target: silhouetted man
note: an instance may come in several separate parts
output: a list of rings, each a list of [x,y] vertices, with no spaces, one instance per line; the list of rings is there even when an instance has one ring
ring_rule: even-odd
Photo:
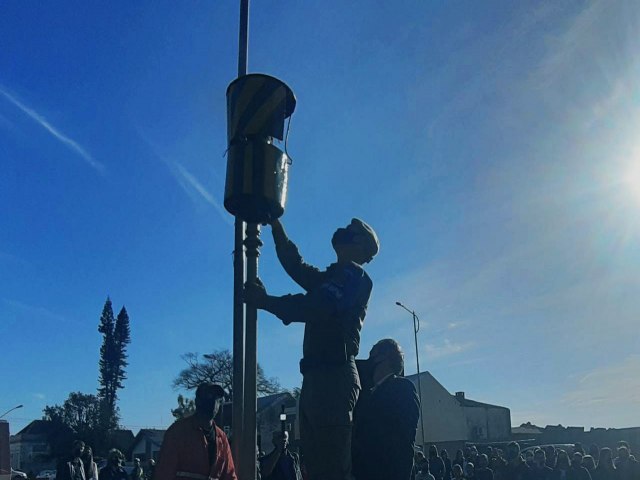
[[[212,478],[220,480],[237,480],[235,469],[227,437],[223,431],[215,424],[214,419],[222,403],[225,392],[221,386],[210,383],[202,383],[197,387],[195,399],[195,413],[188,417],[180,419],[173,423],[165,434],[154,474],[154,480],[208,480]]]
[[[443,459],[439,456],[438,451],[436,445],[430,445],[428,451],[428,455],[429,471],[433,477],[437,480],[443,480],[445,473],[445,467]]]
[[[487,454],[481,454],[477,456],[478,467],[475,471],[475,480],[493,480],[494,477],[493,472],[489,467],[489,460]]]
[[[552,480],[553,476],[553,469],[547,465],[545,451],[538,447],[534,452],[534,461],[533,465],[530,470],[532,480]]]
[[[268,295],[261,282],[245,285],[245,303],[270,312],[282,320],[285,325],[295,322],[305,323],[303,355],[300,365],[303,381],[299,407],[302,451],[309,480],[349,480],[351,471],[351,430],[353,409],[361,387],[354,359],[359,350],[360,334],[372,288],[372,282],[362,267],[377,254],[379,247],[377,236],[370,226],[358,219],[353,219],[347,227],[337,229],[332,238],[332,244],[338,260],[322,271],[304,262],[295,244],[289,240],[281,223],[277,220],[271,224],[278,259],[290,277],[304,289],[307,293],[280,297]]]
[[[576,451],[573,455],[571,463],[571,467],[567,474],[567,480],[592,480],[589,472],[583,465],[583,455],[580,451]]]
[[[132,480],[145,480],[144,477],[144,472],[141,466],[141,464],[140,459],[136,457],[135,459],[134,457],[134,467],[132,471],[130,476]]]
[[[99,480],[129,480],[129,477],[122,465],[124,461],[124,456],[120,450],[113,448],[108,452],[107,465],[99,470]]]
[[[145,476],[146,480],[152,480],[153,478],[156,463],[154,459],[148,459],[147,461],[147,465],[145,471]]]
[[[615,461],[616,472],[618,480],[636,480],[640,479],[640,463],[630,457],[629,449],[626,442],[619,442],[620,445],[617,451],[618,455]]]
[[[76,440],[73,443],[71,456],[57,464],[56,477],[59,480],[86,480],[83,462],[81,458],[84,452],[85,444],[83,441]]]
[[[415,439],[420,409],[420,405],[414,384],[406,378],[399,376],[404,369],[404,355],[398,343],[391,339],[384,339],[375,344],[370,352],[368,362],[372,372],[373,387],[368,391],[364,391],[356,406],[354,418],[354,429],[352,449],[353,455],[353,473],[356,480],[408,480],[411,476],[413,466]]]
[[[496,475],[500,480],[529,480],[530,476],[530,470],[526,463],[523,460],[520,454],[520,447],[518,443],[512,441],[507,445],[505,454],[506,456],[507,463],[499,469]]]
[[[274,448],[272,452],[260,458],[260,469],[262,480],[302,480],[302,475],[300,467],[300,461],[298,455],[294,452],[289,451],[288,446],[288,432],[274,431],[272,435],[272,441]]]

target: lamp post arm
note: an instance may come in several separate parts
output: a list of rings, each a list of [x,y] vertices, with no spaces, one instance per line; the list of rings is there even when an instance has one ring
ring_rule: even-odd
[[[21,404],[12,408],[5,412],[1,415],[0,414],[0,418],[4,417],[6,415],[11,412],[15,410],[23,407],[23,405]]]

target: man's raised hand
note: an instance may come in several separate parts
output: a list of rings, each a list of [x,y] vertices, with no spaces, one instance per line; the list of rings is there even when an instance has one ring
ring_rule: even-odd
[[[244,286],[243,299],[244,303],[250,306],[257,308],[263,308],[267,299],[268,295],[266,289],[264,285],[258,277],[254,282],[246,282]]]

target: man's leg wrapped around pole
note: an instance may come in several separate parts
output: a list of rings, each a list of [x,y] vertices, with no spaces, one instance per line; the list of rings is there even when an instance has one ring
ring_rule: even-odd
[[[300,429],[303,454],[309,480],[351,480],[351,436],[353,411],[360,389],[355,363],[351,362],[342,366],[326,368],[318,368],[305,373],[300,400]]]

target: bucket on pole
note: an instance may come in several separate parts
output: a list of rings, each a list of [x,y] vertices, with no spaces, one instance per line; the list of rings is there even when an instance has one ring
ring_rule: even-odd
[[[267,223],[280,217],[284,212],[287,195],[288,171],[290,160],[287,154],[273,144],[273,138],[284,140],[284,125],[295,109],[296,101],[293,91],[281,80],[265,74],[250,74],[239,77],[230,84],[227,90],[227,119],[228,155],[224,205],[229,212],[248,223]]]

